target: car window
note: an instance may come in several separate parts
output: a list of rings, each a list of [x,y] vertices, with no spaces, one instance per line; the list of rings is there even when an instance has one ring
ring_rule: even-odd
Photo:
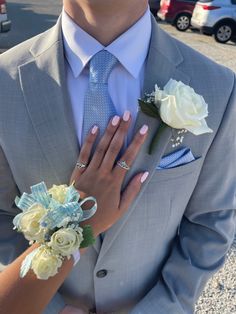
[[[233,4],[236,4],[236,0],[231,0],[232,5]]]

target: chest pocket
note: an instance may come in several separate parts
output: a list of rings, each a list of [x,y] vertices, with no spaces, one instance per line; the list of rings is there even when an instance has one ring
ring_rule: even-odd
[[[187,164],[173,168],[160,170],[155,170],[155,171],[150,182],[159,182],[164,181],[185,179],[186,178],[182,178],[189,174],[192,174],[199,173],[201,166],[203,162],[203,158],[201,157]]]

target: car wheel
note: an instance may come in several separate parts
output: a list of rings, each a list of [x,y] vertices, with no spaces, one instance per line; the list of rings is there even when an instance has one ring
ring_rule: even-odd
[[[176,28],[180,31],[185,31],[190,27],[190,23],[191,17],[189,14],[183,13],[179,15],[176,19],[175,24]]]
[[[215,40],[220,43],[224,43],[228,42],[231,38],[233,34],[233,28],[231,24],[226,22],[225,23],[221,23],[215,27],[213,37],[214,35]]]

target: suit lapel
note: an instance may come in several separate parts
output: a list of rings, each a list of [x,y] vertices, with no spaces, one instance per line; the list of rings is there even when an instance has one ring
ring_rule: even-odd
[[[20,80],[26,106],[38,139],[40,146],[43,151],[52,171],[49,171],[55,176],[51,179],[55,184],[62,183],[67,183],[78,155],[78,145],[71,109],[71,107],[66,86],[63,47],[61,35],[60,19],[56,26],[43,35],[35,42],[30,51],[34,58],[29,62],[20,66],[19,71]]]
[[[152,25],[152,34],[149,51],[147,59],[144,84],[143,93],[151,93],[154,89],[156,83],[161,89],[172,78],[181,81],[186,84],[189,84],[190,80],[188,76],[177,68],[183,62],[183,58],[174,40],[168,35],[160,29],[153,18]],[[152,139],[159,127],[160,121],[152,118],[139,111],[135,126],[135,133],[140,129],[143,124],[147,124],[149,127],[149,133],[148,137],[131,169],[128,173],[125,180],[123,189],[134,175],[142,171],[148,171],[149,175],[148,179],[143,186],[141,191],[135,201],[129,209],[125,216],[121,219],[111,228],[107,231],[102,244],[101,250],[99,255],[98,262],[104,257],[107,252],[132,213],[151,179],[153,174],[163,155],[172,135],[172,131],[171,128],[167,128],[162,134],[153,155],[148,155],[148,149]]]
[[[50,181],[55,184],[68,183],[79,153],[79,147],[67,88],[65,72],[65,66],[63,44],[61,33],[61,21],[60,17],[55,27],[51,29],[31,47],[31,52],[34,58],[29,62],[20,66],[19,69],[20,82],[25,101],[26,106],[41,147],[52,171],[50,171],[50,175],[54,174]],[[101,246],[100,238],[97,238],[94,248],[98,253]]]

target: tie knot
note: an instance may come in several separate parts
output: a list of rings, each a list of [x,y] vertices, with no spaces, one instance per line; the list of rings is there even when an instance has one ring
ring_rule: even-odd
[[[110,74],[112,70],[118,61],[114,55],[105,50],[103,50],[94,55],[90,61],[90,82],[95,83],[107,83]]]

